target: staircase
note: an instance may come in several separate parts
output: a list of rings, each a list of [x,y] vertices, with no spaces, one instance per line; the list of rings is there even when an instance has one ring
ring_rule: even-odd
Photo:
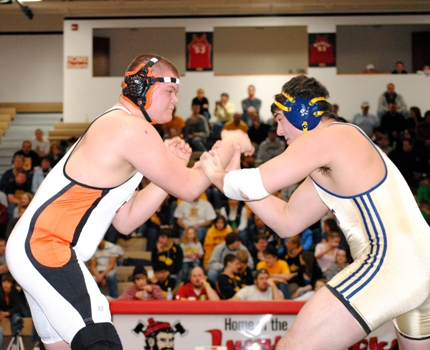
[[[45,114],[39,113],[27,113],[23,114],[17,114],[11,123],[9,128],[5,135],[2,138],[0,142],[0,178],[5,171],[12,167],[12,157],[15,152],[21,149],[22,143],[25,140],[32,140],[35,136],[35,130],[39,128],[44,132],[46,138],[48,135],[48,131],[54,129],[54,123],[62,121],[63,113],[49,113]]]

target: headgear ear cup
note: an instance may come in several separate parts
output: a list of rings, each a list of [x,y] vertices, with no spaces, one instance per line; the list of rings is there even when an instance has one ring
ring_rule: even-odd
[[[317,102],[327,100],[323,97],[317,97],[310,99],[305,99],[298,97],[292,97],[288,94],[283,92],[281,93],[286,97],[286,101],[282,104],[275,100],[274,103],[276,106],[282,110],[284,115],[291,124],[298,129],[304,132],[311,130],[317,126],[320,122],[320,118],[324,113]]]

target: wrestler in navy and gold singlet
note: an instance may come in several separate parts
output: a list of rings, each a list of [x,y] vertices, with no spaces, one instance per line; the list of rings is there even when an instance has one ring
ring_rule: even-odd
[[[94,279],[83,263],[91,258],[119,208],[130,199],[142,179],[142,174],[137,173],[124,183],[114,188],[97,188],[76,182],[68,176],[65,170],[67,162],[79,140],[51,171],[40,187],[31,203],[15,227],[7,243],[7,261],[10,271],[26,294],[37,331],[43,342],[48,344],[64,340],[71,343],[75,335],[86,326],[102,323],[111,323],[111,317],[107,300],[101,293]]]
[[[349,244],[354,262],[343,270],[328,283],[328,287],[337,298],[342,301],[362,326],[365,331],[369,333],[393,318],[398,331],[404,336],[413,339],[421,339],[430,337],[430,264],[430,229],[424,219],[408,186],[399,171],[383,152],[375,147],[385,165],[385,175],[379,184],[363,193],[347,197],[338,195],[323,188],[314,181],[315,188],[323,201],[335,215]],[[335,122],[331,127],[337,127]]]

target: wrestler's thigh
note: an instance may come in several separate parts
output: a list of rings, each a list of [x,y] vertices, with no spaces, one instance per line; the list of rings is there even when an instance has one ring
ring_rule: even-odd
[[[277,345],[277,350],[341,350],[345,349],[364,338],[366,335],[364,331],[357,321],[340,301],[326,288],[322,288],[307,302],[299,313],[291,328],[287,332]]]

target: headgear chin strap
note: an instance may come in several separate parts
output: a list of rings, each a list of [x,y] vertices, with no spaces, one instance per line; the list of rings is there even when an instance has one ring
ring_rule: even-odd
[[[123,96],[140,109],[146,120],[152,124],[156,124],[151,119],[146,111],[150,106],[152,102],[152,94],[159,84],[165,82],[169,82],[179,84],[180,82],[178,78],[170,77],[158,77],[152,70],[152,66],[159,61],[163,57],[157,56],[152,58],[145,64],[141,64],[133,71],[126,73],[122,85],[122,90]]]
[[[282,110],[284,115],[291,124],[298,129],[306,132],[315,128],[320,122],[320,118],[324,113],[316,102],[319,101],[326,101],[325,97],[316,97],[312,99],[305,99],[298,97],[293,98],[293,97],[286,93],[282,92],[282,93],[286,98],[284,105],[275,100],[274,103],[278,108]]]

